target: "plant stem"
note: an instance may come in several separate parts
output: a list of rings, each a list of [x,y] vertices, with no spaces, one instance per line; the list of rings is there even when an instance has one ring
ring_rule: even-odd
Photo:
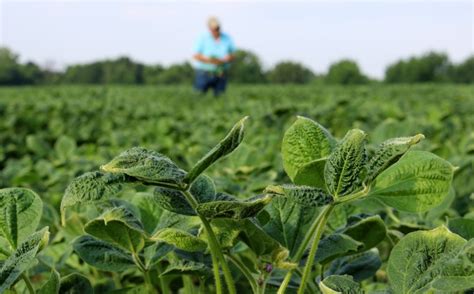
[[[334,207],[334,204],[330,204],[325,208],[321,214],[322,216],[316,231],[316,235],[314,238],[309,254],[303,274],[302,280],[300,286],[298,290],[298,294],[304,294],[306,284],[311,275],[311,271],[316,253],[318,246],[320,240],[325,227],[327,221],[331,212]]]
[[[256,281],[252,274],[246,266],[237,258],[230,254],[227,254],[227,256],[232,263],[238,268],[247,279],[252,289],[253,293],[257,293],[258,286]]]
[[[23,274],[21,276],[26,285],[27,288],[30,294],[35,294],[35,291],[33,286],[27,275]]]
[[[211,252],[211,256],[213,251],[220,263],[223,271],[225,280],[227,285],[227,289],[229,294],[236,294],[235,284],[234,283],[233,278],[227,263],[222,252],[221,251],[220,246],[214,233],[207,219],[199,214],[199,216],[205,228],[208,235],[209,245]]]
[[[198,213],[200,219],[208,236],[209,246],[211,254],[213,265],[213,269],[216,286],[216,293],[222,293],[222,285],[220,281],[219,272],[219,261],[223,271],[225,280],[227,285],[227,289],[229,294],[236,294],[236,290],[234,282],[229,268],[216,237],[208,220],[203,216]],[[198,203],[192,194],[188,190],[184,190],[183,193],[186,199],[192,207],[194,210],[198,204]]]
[[[168,283],[166,282],[165,277],[161,276],[163,269],[159,261],[157,265],[158,274],[160,285],[161,293],[165,294],[169,294],[171,293],[169,287],[168,288]]]
[[[297,251],[292,259],[293,262],[298,263],[302,257],[317,228],[318,228],[320,222],[322,218],[323,213],[321,212],[318,216],[313,222],[308,232],[299,247]],[[294,268],[293,270],[289,270],[284,279],[277,293],[280,294],[284,294],[291,280],[292,275],[294,271]]]
[[[194,294],[195,292],[194,285],[190,276],[186,275],[183,275],[182,277],[184,289],[184,293],[189,294]]]

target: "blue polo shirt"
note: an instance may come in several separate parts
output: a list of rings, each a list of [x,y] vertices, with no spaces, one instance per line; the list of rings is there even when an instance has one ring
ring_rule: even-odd
[[[212,57],[221,59],[225,57],[230,54],[234,53],[236,49],[230,36],[224,33],[221,33],[219,40],[215,40],[210,31],[201,35],[195,44],[194,49],[195,54],[199,53],[207,57]],[[218,67],[217,65],[195,61],[195,68],[200,70],[213,71],[217,71]],[[228,68],[231,64],[225,64],[224,68]]]

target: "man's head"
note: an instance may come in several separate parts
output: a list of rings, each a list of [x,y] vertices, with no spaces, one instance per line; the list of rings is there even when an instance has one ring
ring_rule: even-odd
[[[208,20],[207,25],[208,23],[208,27],[214,38],[218,38],[220,35],[220,24],[219,20],[215,17],[210,17]]]

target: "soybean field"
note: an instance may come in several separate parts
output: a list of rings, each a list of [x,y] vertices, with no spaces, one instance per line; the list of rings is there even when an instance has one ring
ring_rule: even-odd
[[[199,95],[190,88],[182,86],[82,86],[4,87],[0,91],[0,293],[376,293],[468,293],[474,286],[474,85],[378,85],[364,86],[231,85],[226,94],[217,98]]]

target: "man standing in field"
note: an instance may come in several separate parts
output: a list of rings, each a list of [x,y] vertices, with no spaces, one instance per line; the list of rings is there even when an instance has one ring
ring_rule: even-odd
[[[209,88],[213,88],[215,97],[217,96],[225,91],[227,80],[227,72],[234,57],[235,48],[230,36],[222,32],[220,22],[214,17],[209,18],[207,23],[209,31],[201,35],[194,47],[194,58],[196,61],[196,74],[194,87],[199,91],[205,94]]]

